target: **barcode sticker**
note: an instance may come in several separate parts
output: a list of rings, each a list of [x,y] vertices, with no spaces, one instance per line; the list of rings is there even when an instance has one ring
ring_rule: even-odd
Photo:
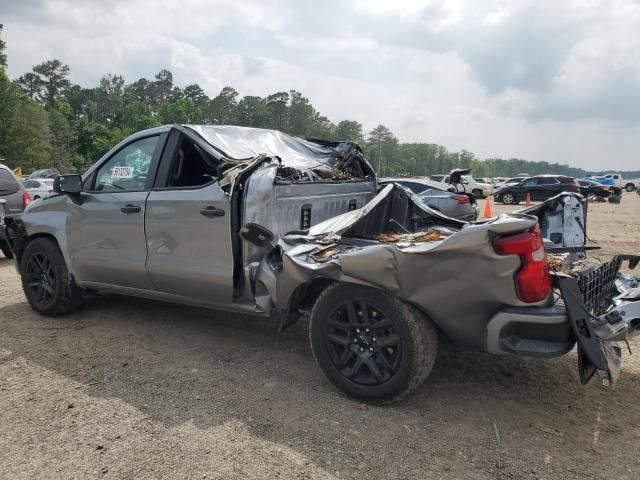
[[[114,178],[132,178],[134,173],[134,167],[130,167],[116,166],[112,168],[112,175],[110,175]]]

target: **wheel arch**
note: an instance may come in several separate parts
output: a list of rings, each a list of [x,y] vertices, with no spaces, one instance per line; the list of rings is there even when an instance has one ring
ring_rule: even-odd
[[[16,259],[19,265],[21,260],[22,254],[26,248],[28,244],[37,239],[48,239],[55,243],[55,244],[60,250],[63,256],[66,265],[70,275],[75,281],[75,275],[72,268],[72,265],[68,256],[68,253],[59,240],[55,235],[49,232],[41,231],[29,235],[25,238],[21,245],[18,255]]]
[[[321,293],[330,286],[335,284],[354,285],[358,285],[380,290],[393,295],[403,302],[419,311],[422,315],[432,322],[438,331],[442,334],[448,337],[440,327],[438,319],[422,305],[412,302],[393,293],[371,284],[338,280],[322,277],[316,277],[297,286],[290,296],[287,308],[282,314],[280,326],[280,330],[284,329],[299,320],[301,316],[308,315]]]
[[[335,280],[323,277],[315,277],[310,280],[297,285],[289,297],[286,308],[282,311],[279,329],[280,331],[296,322],[302,316],[307,316],[319,295],[330,285],[337,283],[351,283],[349,282],[339,282]]]

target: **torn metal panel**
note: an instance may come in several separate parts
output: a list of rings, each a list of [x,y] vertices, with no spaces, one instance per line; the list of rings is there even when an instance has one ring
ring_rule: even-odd
[[[357,211],[375,196],[376,185],[374,181],[352,182],[348,183],[334,182],[299,184],[277,184],[275,180],[277,166],[272,162],[267,162],[258,167],[245,184],[243,206],[243,223],[256,223],[269,229],[277,239],[291,232],[296,232],[307,229],[350,209]],[[243,242],[245,264],[259,261],[267,253],[265,249],[257,247],[247,242]]]
[[[430,225],[449,226],[457,230],[465,226],[466,222],[449,217],[421,202],[418,197],[405,187],[398,184],[388,184],[368,203],[360,209],[344,213],[329,219],[309,229],[309,236],[319,236],[327,234],[347,235],[352,237],[371,238],[374,234],[386,232],[414,232],[419,225],[425,228]]]
[[[583,251],[587,243],[586,229],[587,225],[587,201],[581,194],[565,192],[536,205],[518,210],[514,213],[534,215],[538,220],[545,243],[545,249],[549,252],[571,251],[578,252]]]
[[[518,257],[497,255],[492,244],[494,236],[528,230],[537,225],[534,217],[523,215],[506,215],[481,224],[469,224],[452,219],[415,203],[405,193],[405,189],[389,185],[361,210],[346,213],[314,227],[307,232],[285,235],[278,244],[283,249],[282,271],[277,277],[277,296],[274,300],[277,308],[284,308],[297,287],[317,278],[367,285],[391,292],[400,298],[420,307],[451,337],[469,345],[481,348],[487,321],[503,305],[524,306],[515,293],[513,274],[521,265]],[[408,241],[386,243],[375,240],[381,234],[393,234]],[[491,278],[492,282],[483,282],[468,272],[482,272],[482,277]],[[427,241],[419,240],[427,232]],[[473,310],[466,308],[471,304],[475,305]]]

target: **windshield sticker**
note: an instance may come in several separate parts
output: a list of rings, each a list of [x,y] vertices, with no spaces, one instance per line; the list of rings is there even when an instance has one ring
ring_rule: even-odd
[[[134,171],[134,167],[130,166],[115,166],[112,170],[112,178],[133,178]]]

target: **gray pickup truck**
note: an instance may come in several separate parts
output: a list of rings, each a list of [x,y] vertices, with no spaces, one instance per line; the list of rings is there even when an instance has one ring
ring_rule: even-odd
[[[54,182],[55,195],[31,204],[20,217],[3,222],[29,304],[43,315],[62,315],[79,307],[87,291],[109,292],[278,318],[281,329],[300,319],[308,319],[312,352],[328,379],[351,396],[367,400],[394,400],[416,388],[429,375],[436,357],[439,336],[497,355],[524,355],[544,358],[565,354],[578,345],[580,378],[584,384],[596,374],[605,386],[614,383],[620,371],[620,350],[616,344],[640,330],[640,280],[618,272],[624,260],[634,267],[639,257],[616,257],[606,264],[590,264],[586,258],[586,204],[579,194],[562,194],[527,210],[477,222],[466,222],[445,216],[417,199],[411,190],[394,183],[381,187],[360,148],[353,143],[305,140],[274,131],[239,127],[171,125],[135,133],[105,155],[83,175],[60,175]]]

